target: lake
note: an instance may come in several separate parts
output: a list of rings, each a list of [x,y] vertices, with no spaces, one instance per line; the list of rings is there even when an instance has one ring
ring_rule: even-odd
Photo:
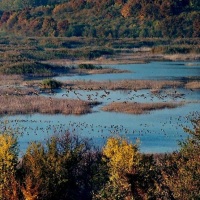
[[[102,102],[102,104],[93,108],[93,112],[89,114],[79,116],[71,115],[67,116],[63,115],[43,115],[39,114],[10,116],[4,116],[0,118],[0,123],[1,129],[10,128],[14,129],[19,136],[20,149],[23,154],[27,146],[30,141],[44,141],[53,134],[60,134],[67,130],[84,137],[92,138],[95,145],[101,147],[105,144],[106,138],[115,135],[121,135],[127,138],[127,140],[134,142],[139,139],[140,152],[151,153],[158,153],[171,152],[179,149],[178,142],[188,137],[188,134],[184,132],[183,127],[191,127],[190,120],[199,113],[200,99],[200,90],[177,89],[177,93],[182,94],[180,98],[173,99],[173,95],[163,99],[151,94],[149,90],[129,91],[112,91],[104,98],[101,97],[104,91],[85,91],[77,90],[76,92],[72,91],[66,96],[66,90],[59,90],[51,97],[58,98],[79,98],[85,100],[90,96],[94,100]],[[186,80],[189,78],[195,78],[200,76],[200,62],[152,62],[145,64],[109,65],[103,65],[103,67],[111,67],[130,71],[132,73],[112,74],[103,74],[79,76],[66,76],[54,77],[58,80],[92,80],[97,81],[130,79],[157,80]],[[174,109],[168,109],[153,111],[147,114],[136,115],[101,111],[101,107],[113,101],[148,102],[179,101],[183,101],[188,102],[184,105]],[[167,92],[173,94],[173,89],[168,89]],[[50,94],[42,94],[47,97]]]

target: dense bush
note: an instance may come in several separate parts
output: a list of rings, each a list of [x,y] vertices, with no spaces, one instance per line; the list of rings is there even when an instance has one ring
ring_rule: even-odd
[[[91,69],[89,70],[94,69],[102,69],[102,67],[100,66],[96,66],[92,64],[80,64],[79,63],[78,68],[83,69]]]
[[[4,67],[3,72],[7,74],[11,74],[28,75],[34,75],[51,74],[51,70],[49,69],[48,69],[47,65],[44,65],[40,63],[30,62],[19,62],[17,63],[11,64],[7,66]]]
[[[53,79],[44,79],[41,84],[40,87],[44,89],[57,89],[61,87],[62,85],[62,83]]]
[[[1,67],[0,68],[0,72],[4,74],[15,74],[29,76],[50,76],[57,75],[61,73],[66,73],[68,72],[68,68],[60,66],[56,67],[53,66],[48,64],[44,64],[39,62],[30,61],[27,61],[23,62],[15,62],[6,63]]]

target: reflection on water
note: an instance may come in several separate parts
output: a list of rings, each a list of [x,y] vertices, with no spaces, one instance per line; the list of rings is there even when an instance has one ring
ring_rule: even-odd
[[[68,98],[102,102],[102,104],[93,108],[95,112],[85,115],[78,116],[72,115],[68,116],[60,115],[40,115],[42,114],[9,116],[1,117],[0,129],[13,128],[19,136],[20,147],[23,152],[30,141],[44,141],[53,134],[61,133],[66,130],[87,137],[92,138],[95,144],[101,147],[105,142],[106,138],[114,134],[119,134],[124,136],[129,140],[135,142],[139,137],[140,141],[140,150],[143,152],[171,152],[178,149],[177,142],[189,136],[183,130],[183,126],[191,127],[190,120],[194,114],[199,112],[199,106],[200,94],[199,90],[175,89],[169,89],[158,95],[152,94],[150,90],[128,91],[107,91],[106,95],[104,91],[82,91],[80,90],[67,92],[64,90],[60,90],[52,96],[55,98]],[[109,66],[121,69],[128,69],[135,73],[123,74],[94,75],[67,77],[59,77],[56,79],[66,79],[105,80],[128,79],[167,79],[176,79],[179,77],[198,76],[200,71],[200,67],[199,63],[189,66],[183,62],[173,63],[175,62],[155,62],[146,64],[124,65]],[[147,114],[135,115],[107,112],[101,111],[101,107],[114,101],[119,102],[127,101],[134,102],[153,102],[186,101],[187,103],[181,107],[173,109],[168,109],[153,111]],[[176,98],[174,95],[176,92]]]

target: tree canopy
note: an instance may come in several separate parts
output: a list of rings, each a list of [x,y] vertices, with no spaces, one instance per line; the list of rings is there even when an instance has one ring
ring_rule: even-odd
[[[163,0],[160,1],[156,0],[141,1],[137,0],[116,0],[102,1],[98,0],[94,1],[90,0],[61,0],[63,1],[47,0],[43,1],[39,0],[2,0],[0,3],[0,27],[1,31],[11,32],[15,34],[29,36],[59,36],[72,37],[70,36],[85,37],[112,38],[122,38],[127,37],[132,38],[143,37],[168,37],[172,38],[195,37],[200,37],[200,3],[196,0],[177,0],[173,1]]]

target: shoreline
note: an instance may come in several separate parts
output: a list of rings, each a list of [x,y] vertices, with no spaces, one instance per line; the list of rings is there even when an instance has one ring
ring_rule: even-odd
[[[102,56],[102,57],[91,60],[81,59],[55,59],[44,61],[41,62],[55,65],[70,66],[82,64],[86,64],[103,65],[122,64],[142,64],[155,61],[161,61],[165,62],[170,61],[181,61],[197,62],[200,61],[200,54],[171,54],[173,55],[167,54],[155,54],[149,52],[141,53],[128,53],[118,54],[110,57]]]

